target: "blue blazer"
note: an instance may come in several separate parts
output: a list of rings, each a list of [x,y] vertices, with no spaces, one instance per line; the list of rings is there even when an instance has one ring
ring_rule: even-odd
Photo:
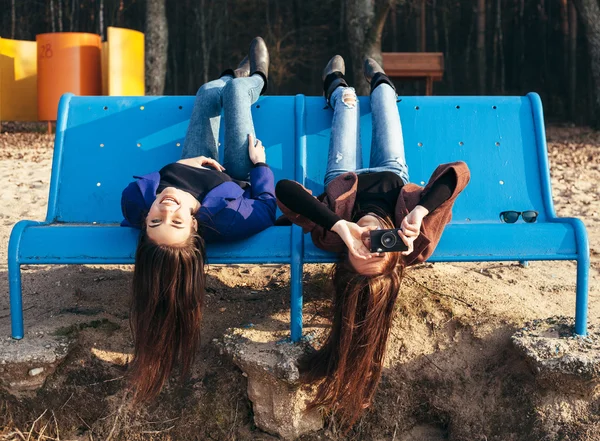
[[[226,182],[221,184],[209,191],[201,202],[201,207],[195,215],[202,228],[202,236],[208,242],[219,242],[240,240],[251,236],[273,225],[275,221],[276,207],[276,200],[274,186],[274,175],[269,167],[261,164],[253,168],[250,173],[250,188],[244,190],[237,184],[233,182]],[[159,172],[154,172],[143,176],[134,176],[137,180],[129,184],[122,193],[121,207],[125,219],[120,225],[141,229],[146,215],[155,199],[160,180]]]

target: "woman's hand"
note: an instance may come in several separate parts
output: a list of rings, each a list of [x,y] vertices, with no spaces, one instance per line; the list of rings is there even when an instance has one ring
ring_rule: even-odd
[[[203,156],[196,157],[184,159],[177,161],[178,163],[198,168],[209,166],[213,168],[218,171],[223,171],[226,169],[222,165],[218,163],[215,159]]]
[[[414,240],[419,236],[423,218],[430,212],[425,207],[418,205],[403,219],[400,230],[398,230],[398,234],[403,241],[408,247],[407,251],[402,252],[403,255],[408,255],[412,253],[414,249]]]
[[[362,240],[363,235],[368,233],[369,231],[377,229],[377,226],[369,226],[361,227],[355,223],[346,221],[342,219],[335,223],[331,230],[338,234],[347,246],[349,253],[350,253],[357,258],[366,260],[370,258],[374,255],[367,249]]]
[[[253,164],[260,163],[266,163],[266,155],[265,148],[260,140],[254,137],[253,135],[249,134],[248,137],[248,141],[249,157]]]

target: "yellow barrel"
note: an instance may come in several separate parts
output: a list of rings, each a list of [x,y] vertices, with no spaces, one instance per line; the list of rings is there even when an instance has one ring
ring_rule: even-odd
[[[56,120],[58,103],[62,95],[69,92],[79,95],[102,95],[101,66],[101,39],[99,35],[86,33],[49,33],[36,35],[38,64],[38,119],[42,121]]]
[[[0,121],[37,121],[37,66],[36,43],[32,41],[23,41],[0,38]]]
[[[134,30],[112,27],[107,27],[107,41],[103,43],[102,54],[102,68],[103,94],[114,96],[139,96],[145,94],[144,42],[144,34]]]

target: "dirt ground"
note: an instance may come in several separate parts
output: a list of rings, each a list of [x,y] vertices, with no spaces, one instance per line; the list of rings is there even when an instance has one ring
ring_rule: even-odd
[[[373,406],[347,435],[342,434],[331,417],[320,432],[304,436],[302,440],[479,440],[483,441],[600,440],[600,400],[596,393],[583,407],[581,395],[556,398],[554,407],[541,406],[555,395],[536,382],[535,374],[510,343],[510,336],[528,321],[554,316],[573,316],[575,305],[575,262],[531,262],[527,268],[515,263],[488,263],[422,264],[406,272],[385,364],[385,371]],[[244,376],[230,361],[220,355],[211,342],[229,327],[275,322],[286,329],[289,311],[289,272],[286,266],[210,266],[202,343],[191,377],[182,383],[173,378],[155,403],[134,408],[129,403],[124,377],[133,346],[128,325],[128,294],[132,266],[71,266],[31,266],[23,268],[23,287],[26,340],[39,339],[57,347],[64,346],[68,354],[38,390],[15,392],[19,385],[11,384],[11,366],[0,365],[0,440],[276,440],[254,426]],[[52,136],[36,133],[0,133],[0,244],[0,354],[22,343],[10,339],[7,269],[7,245],[12,226],[20,219],[42,220],[45,216],[52,155]],[[548,135],[554,202],[559,216],[579,216],[588,228],[591,251],[589,322],[600,325],[600,133],[583,128],[549,127]],[[307,265],[305,277],[305,321],[308,334],[318,338],[324,334],[330,305],[328,294],[328,265]]]

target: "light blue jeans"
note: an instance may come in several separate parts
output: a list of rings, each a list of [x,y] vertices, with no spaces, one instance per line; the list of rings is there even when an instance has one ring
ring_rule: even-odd
[[[219,132],[222,112],[224,120],[224,158],[223,165],[227,174],[236,180],[247,180],[253,166],[248,153],[248,134],[255,135],[251,111],[251,105],[257,101],[264,84],[262,76],[257,74],[244,78],[234,78],[230,76],[225,76],[202,85],[197,92],[193,109],[185,139],[181,159],[199,156],[204,156],[219,160]]]
[[[325,176],[325,187],[338,176],[349,171],[353,171],[358,174],[387,171],[395,172],[405,183],[409,183],[408,169],[405,158],[404,145],[401,124],[396,102],[396,93],[388,84],[381,84],[372,91],[370,99],[372,115],[372,139],[369,168],[363,168],[360,137],[360,112],[359,105],[354,89],[349,87],[338,87],[331,96],[330,104],[334,111],[329,149],[327,169]]]

